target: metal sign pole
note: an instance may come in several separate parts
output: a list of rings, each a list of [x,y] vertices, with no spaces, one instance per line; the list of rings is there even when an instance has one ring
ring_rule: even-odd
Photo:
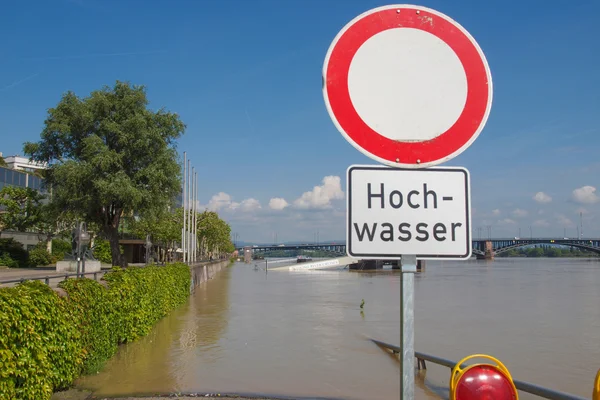
[[[417,270],[417,264],[416,255],[403,255],[401,258],[401,305],[400,309],[401,315],[400,322],[401,326],[400,333],[400,345],[402,352],[400,367],[402,400],[413,400],[415,392],[415,366],[414,343],[414,276]]]
[[[80,272],[81,252],[81,245],[80,241],[81,229],[80,222],[77,222],[76,233],[76,251],[77,261],[76,276],[78,279]]]

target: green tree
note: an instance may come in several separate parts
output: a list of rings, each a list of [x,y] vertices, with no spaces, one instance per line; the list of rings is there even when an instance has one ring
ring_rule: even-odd
[[[163,258],[162,261],[173,261],[173,255],[181,238],[183,215],[181,207],[173,211],[167,210],[154,210],[154,212],[148,212],[132,220],[132,230],[137,236],[146,238],[146,235],[150,235],[154,243],[161,244],[167,250],[167,254],[164,254],[165,258],[169,253],[171,256],[169,260]]]
[[[55,237],[65,236],[69,237],[78,220],[82,219],[82,216],[68,211],[62,210],[57,202],[49,202],[41,205],[40,218],[38,222],[34,228],[38,235],[39,240],[44,241],[49,252],[52,253],[52,244]]]
[[[119,227],[123,216],[167,208],[179,192],[181,174],[175,142],[184,132],[185,126],[178,115],[164,110],[153,111],[149,109],[145,87],[117,81],[114,87],[106,87],[91,93],[87,98],[79,98],[72,92],[66,92],[56,107],[49,109],[40,142],[24,144],[24,152],[36,161],[49,163],[49,168],[46,172],[46,182],[52,189],[52,200],[59,208],[82,216],[86,221],[97,224],[101,232],[111,243],[112,265],[125,265],[124,260],[119,249]]]
[[[217,256],[223,253],[229,253],[233,252],[234,248],[230,238],[231,236],[231,228],[225,221],[220,218],[216,212],[206,210],[198,215],[197,221],[198,241],[201,247],[201,253],[206,256]]]
[[[40,222],[42,218],[42,201],[45,197],[38,192],[30,188],[26,188],[10,186],[6,186],[0,190],[0,205],[3,209],[0,213],[0,230],[11,230],[24,232],[37,226]]]
[[[0,167],[7,167],[7,164],[5,160],[1,155],[0,157]]]

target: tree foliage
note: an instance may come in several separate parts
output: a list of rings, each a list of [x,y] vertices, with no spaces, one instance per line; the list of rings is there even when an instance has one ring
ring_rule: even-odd
[[[198,215],[197,222],[198,240],[201,245],[201,250],[209,254],[230,253],[234,251],[234,247],[231,241],[231,227],[223,220],[219,216],[216,212],[206,210]]]
[[[6,186],[0,190],[0,205],[3,209],[0,213],[0,230],[11,230],[20,232],[24,232],[39,225],[42,219],[42,200],[45,197],[38,192],[30,188],[26,188],[10,186]]]
[[[96,223],[104,236],[110,240],[113,265],[124,265],[118,243],[118,230],[123,216],[167,208],[179,192],[181,172],[174,141],[182,135],[185,127],[178,115],[164,110],[153,111],[149,109],[145,87],[117,81],[113,88],[106,87],[91,93],[89,97],[79,98],[72,92],[66,92],[56,107],[49,109],[39,143],[25,143],[24,152],[36,161],[49,163],[46,180],[53,193],[53,201],[60,209],[82,216],[87,222]]]
[[[153,242],[161,244],[173,252],[181,241],[181,236],[183,228],[183,208],[178,208],[172,211],[158,212],[147,214],[139,218],[134,219],[131,225],[134,233],[139,237],[144,237],[150,234]],[[232,253],[235,249],[233,244],[230,239],[231,229],[228,223],[221,219],[216,212],[209,211],[205,211],[201,213],[197,213],[197,242],[199,246],[199,251],[202,257],[218,256],[219,254]]]
[[[5,160],[1,155],[0,157],[0,167],[7,167],[7,164]]]

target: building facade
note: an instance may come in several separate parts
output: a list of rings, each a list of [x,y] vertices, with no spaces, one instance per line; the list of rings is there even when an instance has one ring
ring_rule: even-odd
[[[0,167],[0,190],[6,186],[14,186],[26,188],[31,188],[39,191],[43,191],[43,179],[39,177],[24,171],[15,170],[11,168],[4,167]]]
[[[34,171],[44,169],[40,164],[30,163],[27,158],[16,156],[4,157],[7,167],[0,167],[0,190],[6,186],[12,186],[16,187],[29,188],[45,193],[45,189],[42,178],[33,174]],[[36,233],[30,232],[18,232],[4,231],[1,238],[12,238],[21,243],[25,248],[29,250],[35,247],[40,241],[39,237]]]
[[[33,173],[33,172],[47,169],[47,163],[40,163],[32,162],[27,158],[16,155],[4,157],[4,159],[9,169],[16,170]],[[1,152],[0,156],[2,156]]]
[[[15,155],[4,157],[4,160],[7,165],[6,167],[0,167],[0,190],[6,186],[14,186],[26,188],[30,188],[44,192],[43,183],[43,179],[35,175],[35,172],[47,169],[47,165],[38,163],[31,162],[27,158]],[[0,157],[4,156],[0,151]]]

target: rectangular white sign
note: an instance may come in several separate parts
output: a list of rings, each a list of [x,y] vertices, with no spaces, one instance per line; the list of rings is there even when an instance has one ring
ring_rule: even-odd
[[[472,249],[471,236],[470,179],[468,170],[464,168],[448,167],[435,167],[419,170],[397,169],[384,166],[371,166],[353,165],[347,169],[347,254],[352,257],[367,259],[397,259],[402,255],[417,255],[417,259],[466,259],[471,257]]]

